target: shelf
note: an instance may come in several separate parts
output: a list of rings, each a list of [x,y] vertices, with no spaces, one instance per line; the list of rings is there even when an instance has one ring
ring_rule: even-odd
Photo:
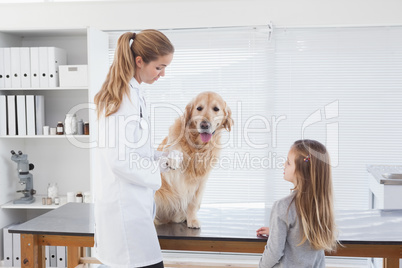
[[[30,37],[45,36],[50,37],[71,36],[86,36],[87,34],[87,28],[67,28],[63,29],[57,28],[53,29],[51,28],[43,29],[31,28],[27,28],[23,30],[19,29],[7,28],[9,29],[2,29],[1,32],[17,35],[24,37]]]
[[[50,88],[0,88],[0,90],[9,91],[40,91],[38,90],[47,91],[58,91],[77,90],[88,90],[88,87],[52,87]]]
[[[61,206],[62,205],[54,205],[56,204],[48,205],[43,205],[42,202],[42,197],[47,197],[45,196],[35,195],[35,202],[34,202],[30,204],[13,204],[13,201],[11,201],[2,205],[1,206],[2,209],[55,209]]]
[[[33,139],[63,139],[80,138],[84,138],[89,139],[90,136],[88,135],[41,135],[27,136],[29,135],[24,136],[12,135],[11,136],[7,135],[8,136],[0,136],[0,139],[28,139],[26,138]]]
[[[42,202],[42,198],[48,196],[40,195],[35,195],[35,200],[33,203],[29,204],[14,204],[13,201],[11,201],[0,206],[1,209],[49,209],[56,209],[60,207],[65,204],[55,205],[54,203],[51,205],[43,205]],[[62,198],[66,199],[66,196],[60,196],[61,200]]]

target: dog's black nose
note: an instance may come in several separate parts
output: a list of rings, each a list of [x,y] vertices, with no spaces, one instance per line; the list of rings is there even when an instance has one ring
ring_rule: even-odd
[[[202,121],[200,125],[201,129],[205,129],[206,130],[210,128],[211,124],[210,123],[206,121]]]

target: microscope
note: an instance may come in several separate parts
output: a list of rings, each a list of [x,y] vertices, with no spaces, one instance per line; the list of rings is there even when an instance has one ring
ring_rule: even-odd
[[[29,170],[33,170],[35,166],[31,163],[29,163],[27,154],[23,154],[20,150],[17,155],[12,149],[11,154],[12,154],[11,159],[12,160],[18,164],[18,176],[20,181],[20,185],[25,184],[25,190],[21,190],[17,191],[25,195],[19,199],[13,201],[14,204],[28,204],[32,203],[36,200],[35,199],[32,195],[36,194],[36,190],[33,189],[33,175],[29,173]]]

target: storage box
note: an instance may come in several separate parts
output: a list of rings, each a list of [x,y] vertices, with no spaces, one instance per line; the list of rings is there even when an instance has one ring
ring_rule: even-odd
[[[86,65],[61,65],[59,66],[60,82],[60,87],[87,87],[88,85],[88,66]]]

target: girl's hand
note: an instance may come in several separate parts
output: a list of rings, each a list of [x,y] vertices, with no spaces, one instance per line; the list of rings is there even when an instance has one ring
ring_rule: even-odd
[[[269,227],[263,227],[259,228],[256,232],[258,237],[259,236],[268,236],[269,234]]]

